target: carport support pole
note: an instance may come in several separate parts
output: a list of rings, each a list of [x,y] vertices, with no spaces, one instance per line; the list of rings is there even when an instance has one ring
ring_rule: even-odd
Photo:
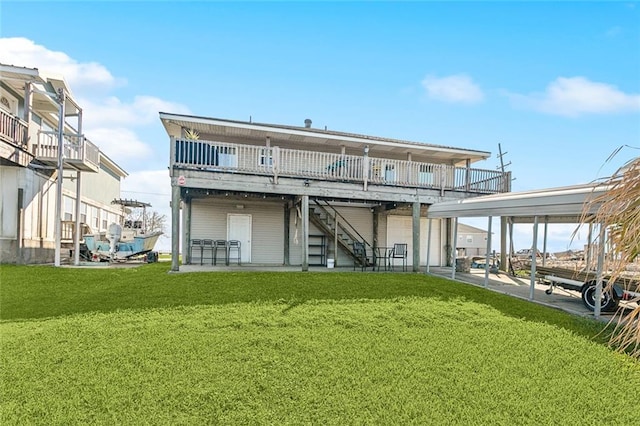
[[[537,249],[538,220],[538,216],[534,216],[533,232],[533,236],[531,264],[531,268],[530,291],[529,300],[534,300],[535,280],[536,271]]]
[[[420,202],[417,201],[413,203],[412,210],[412,217],[413,239],[413,263],[412,268],[413,272],[419,272],[420,254],[420,214],[421,206]]]
[[[432,224],[432,220],[434,219],[429,218],[428,221],[427,242],[426,263],[426,273],[430,273],[430,261],[429,263],[430,256],[431,242]]]
[[[308,248],[309,228],[309,196],[304,194],[301,198],[302,222],[302,271],[309,271],[309,252]]]
[[[596,289],[594,303],[594,317],[599,319],[601,312],[601,302],[603,287],[603,268],[605,249],[605,229],[604,223],[601,223],[600,226],[598,242],[597,274]]]
[[[455,217],[452,222],[453,222],[453,232],[452,249],[451,253],[452,259],[452,268],[451,279],[455,279],[456,266],[457,256],[457,243],[458,223],[458,219],[459,218]]]
[[[180,197],[181,187],[176,184],[176,182],[172,182],[172,198],[171,202],[172,222],[172,235],[171,244],[172,250],[171,271],[175,272],[179,271],[180,233],[180,216],[179,212],[180,208]]]
[[[592,245],[593,235],[593,223],[589,223],[588,230],[586,256],[585,261],[586,259],[586,268],[588,271],[591,270],[592,264],[593,249]]]
[[[489,269],[490,255],[492,243],[492,216],[488,216],[488,221],[487,242],[486,251],[485,270],[484,287],[488,289],[489,277]]]
[[[547,254],[547,245],[548,225],[548,216],[545,216],[544,224],[543,245],[543,252],[542,265],[544,268]]]
[[[500,220],[500,265],[499,269],[506,272],[508,271],[507,256],[507,232],[508,234],[507,227],[507,218],[501,215]]]

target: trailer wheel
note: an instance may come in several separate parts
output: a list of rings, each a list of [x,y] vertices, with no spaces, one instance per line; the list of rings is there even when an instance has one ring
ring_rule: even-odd
[[[583,287],[581,293],[582,300],[585,306],[592,311],[594,311],[596,302],[595,300],[596,288],[596,281],[589,281]],[[619,300],[613,295],[611,291],[604,291],[604,287],[603,289],[602,296],[600,303],[600,310],[606,312],[613,311],[617,308]],[[603,288],[607,283],[603,282]]]

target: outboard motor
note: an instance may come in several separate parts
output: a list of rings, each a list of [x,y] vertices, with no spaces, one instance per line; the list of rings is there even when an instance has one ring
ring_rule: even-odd
[[[110,242],[110,246],[109,253],[112,260],[114,259],[118,242],[120,241],[122,234],[122,227],[116,223],[112,223],[108,228],[106,235],[107,240]]]

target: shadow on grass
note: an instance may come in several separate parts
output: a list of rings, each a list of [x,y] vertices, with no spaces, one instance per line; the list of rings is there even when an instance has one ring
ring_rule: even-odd
[[[235,303],[288,302],[292,308],[309,300],[394,299],[404,297],[416,297],[431,298],[445,301],[464,300],[490,306],[505,315],[530,321],[542,322],[568,329],[588,338],[603,342],[608,341],[601,323],[466,284],[455,282],[442,278],[420,274],[384,274],[288,272],[200,272],[184,274],[169,274],[169,265],[164,262],[131,268],[82,269],[30,266],[2,265],[0,269],[0,318],[4,321],[38,319],[92,312],[110,312],[126,309],[143,309],[201,305],[217,305]]]

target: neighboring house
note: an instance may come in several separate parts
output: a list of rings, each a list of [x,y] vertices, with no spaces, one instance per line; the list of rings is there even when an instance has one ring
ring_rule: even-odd
[[[198,245],[202,239],[241,241],[241,263],[268,265],[300,265],[304,271],[311,265],[326,265],[331,258],[339,266],[360,265],[361,261],[353,249],[354,241],[364,243],[369,258],[379,249],[401,243],[408,244],[408,263],[414,270],[427,263],[427,234],[431,235],[433,246],[442,248],[430,251],[428,262],[432,265],[446,264],[452,235],[450,222],[437,220],[432,222],[429,234],[426,216],[427,207],[435,202],[509,191],[510,175],[495,170],[471,168],[472,163],[489,158],[489,152],[441,146],[313,128],[309,119],[304,127],[277,125],[181,115],[161,112],[160,118],[170,138],[170,173],[172,185],[172,270],[179,270],[178,258],[181,245],[184,263],[202,263],[211,264],[211,250],[223,257],[224,251]]]
[[[36,69],[0,64],[0,263],[59,263],[61,257],[68,257],[80,240],[74,236],[89,231],[104,231],[111,222],[119,222],[123,214],[119,207],[111,204],[112,199],[120,198],[120,183],[127,173],[82,135],[82,110],[74,100],[64,79],[45,74]],[[59,141],[61,131],[63,135],[63,163],[59,163]],[[61,170],[63,179],[59,180]]]
[[[456,246],[457,256],[474,256],[485,255],[487,250],[487,231],[473,226],[461,223],[458,223],[457,237],[458,237]]]

